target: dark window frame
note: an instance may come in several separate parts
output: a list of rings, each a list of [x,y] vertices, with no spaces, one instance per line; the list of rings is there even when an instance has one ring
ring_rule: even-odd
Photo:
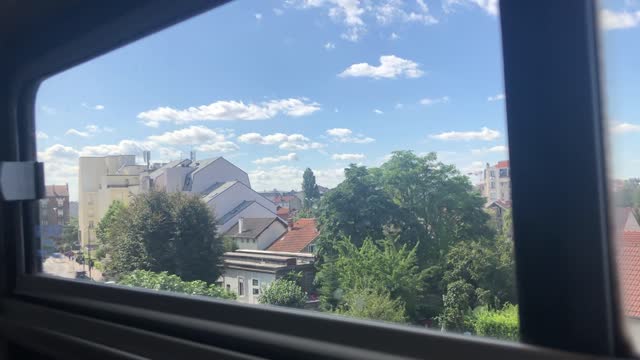
[[[247,305],[219,300],[63,280],[40,274],[40,259],[24,254],[34,254],[39,242],[22,240],[36,238],[33,231],[37,218],[37,201],[20,203],[1,202],[0,293],[0,333],[13,343],[55,354],[71,354],[81,348],[91,348],[107,357],[122,358],[132,354],[167,356],[167,348],[233,357],[239,355],[340,358],[359,357],[380,358],[392,356],[466,358],[473,353],[475,357],[510,358],[570,358],[574,355],[531,345],[597,355],[628,356],[632,354],[624,333],[610,240],[612,232],[606,178],[605,133],[600,85],[596,0],[502,0],[500,6],[502,27],[514,225],[522,340],[530,345],[466,337],[403,326],[335,317],[292,309]],[[98,4],[64,0],[29,27],[14,25],[17,30],[0,48],[10,49],[21,63],[1,58],[0,95],[9,101],[0,105],[0,160],[9,161],[36,159],[34,101],[40,82],[47,77],[216,6],[225,1],[140,0],[135,2],[105,1]],[[141,345],[125,342],[117,336],[125,333],[148,342]],[[547,200],[552,194],[566,200],[550,207]],[[550,136],[545,131],[552,127],[559,128],[558,135]],[[566,174],[560,178],[545,177],[548,172]],[[163,339],[155,348],[146,346],[155,340]],[[39,345],[31,340],[34,335],[43,340]],[[573,134],[571,144],[561,137]],[[535,189],[545,189],[542,197]]]

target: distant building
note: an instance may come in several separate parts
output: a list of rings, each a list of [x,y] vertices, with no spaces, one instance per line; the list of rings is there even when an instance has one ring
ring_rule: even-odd
[[[100,157],[80,157],[79,205],[79,224],[83,246],[90,240],[95,240],[95,228],[108,209],[112,202],[118,200],[127,205],[132,196],[152,190],[171,192],[184,192],[198,196],[211,208],[218,223],[218,233],[225,233],[243,217],[249,225],[255,219],[278,218],[275,204],[252,189],[247,173],[222,157],[198,160],[193,153],[190,159],[172,161],[166,164],[140,165],[135,164],[135,155],[123,155]],[[279,237],[283,232],[267,231],[262,237],[272,234],[272,238],[268,239],[265,247]]]
[[[618,234],[629,232],[640,232],[640,225],[636,219],[633,213],[633,209],[629,207],[616,207],[613,212],[617,235]]]
[[[286,208],[292,210],[300,210],[302,207],[302,200],[297,196],[297,192],[293,191],[288,192],[284,192],[276,190],[265,192],[260,192],[261,195],[270,200],[279,208]]]
[[[512,206],[511,201],[496,200],[485,207],[490,211],[490,212],[496,225],[496,230],[501,231],[504,225],[504,218],[506,214],[510,211]]]
[[[640,232],[636,231],[627,231],[618,235],[616,243],[617,247],[617,258],[618,270],[620,274],[624,312],[626,317],[630,336],[634,342],[640,341]]]
[[[265,289],[269,287],[272,282],[283,277],[292,272],[298,272],[302,273],[301,285],[305,292],[311,291],[315,274],[315,255],[306,253],[294,253],[252,250],[238,250],[234,252],[228,252],[224,254],[224,269],[221,281],[224,288],[237,295],[237,300],[244,303],[255,304],[259,303],[259,298]]]
[[[260,250],[264,250],[283,234],[287,231],[287,225],[283,220],[276,216],[268,218],[240,218],[228,231],[224,233],[224,236],[234,239],[238,248],[239,249]]]
[[[302,219],[298,219],[295,223],[290,221],[288,231],[285,233],[266,249],[272,251],[298,253],[316,253],[316,241],[319,235],[317,227],[316,219],[310,218],[304,218]]]
[[[69,202],[69,197],[68,184],[63,185],[47,185],[46,188],[45,198],[39,201],[40,206],[39,210],[40,220],[40,237],[43,250],[48,253],[55,251],[55,243],[61,239],[64,226],[68,224],[70,219]]]
[[[509,160],[500,161],[495,165],[491,166],[487,163],[483,173],[484,185],[480,188],[483,190],[483,194],[489,203],[499,200],[504,201],[511,201],[511,195],[510,166]]]

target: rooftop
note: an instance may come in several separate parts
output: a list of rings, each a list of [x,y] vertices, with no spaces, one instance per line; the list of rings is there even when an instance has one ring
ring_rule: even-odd
[[[504,161],[499,161],[496,166],[496,168],[508,168],[510,167],[510,163],[509,160],[502,160]]]
[[[273,223],[278,221],[282,223],[283,221],[276,217],[272,217],[268,218],[242,218],[243,226],[243,230],[240,234],[239,229],[240,220],[226,232],[225,235],[234,238],[254,239],[256,238]]]
[[[632,232],[624,232],[621,244],[618,250],[618,264],[622,282],[624,307],[626,316],[640,318],[640,232],[636,231]]]
[[[69,196],[68,185],[66,184],[64,185],[46,185],[46,197],[56,197],[60,196],[67,197]]]
[[[293,252],[300,252],[318,237],[319,233],[317,227],[316,219],[312,218],[303,218],[295,222],[292,228],[273,243],[273,244],[266,249],[270,251]]]

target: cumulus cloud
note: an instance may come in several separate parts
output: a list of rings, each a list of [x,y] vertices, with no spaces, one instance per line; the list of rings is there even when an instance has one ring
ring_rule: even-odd
[[[487,99],[489,102],[505,100],[506,97],[504,93],[500,93],[493,96],[489,96]]]
[[[435,139],[448,141],[449,140],[464,140],[462,141],[476,140],[489,141],[494,140],[500,137],[500,132],[490,129],[486,127],[482,127],[480,131],[474,131],[460,132],[456,131],[444,132],[439,134],[431,135],[430,137]]]
[[[83,137],[88,137],[90,136],[89,132],[85,132],[72,128],[70,129],[68,129],[65,133],[65,135],[71,135]]]
[[[327,42],[324,46],[325,49],[327,50],[331,50],[335,49],[335,44],[331,42]]]
[[[332,159],[336,160],[347,161],[357,161],[362,160],[366,157],[365,156],[364,154],[354,153],[343,153],[339,154],[334,154],[332,155]]]
[[[58,112],[57,111],[55,108],[48,106],[45,105],[41,106],[41,109],[45,114],[50,115],[54,115]]]
[[[373,112],[378,115],[382,115],[384,112],[378,109],[374,109]]]
[[[640,23],[640,11],[631,12],[627,11],[623,11],[617,12],[607,9],[603,9],[601,12],[601,26],[606,30],[626,29],[631,28],[637,27]]]
[[[380,57],[380,65],[371,65],[367,63],[357,63],[350,66],[337,76],[344,77],[368,77],[376,79],[380,79],[384,78],[389,79],[394,79],[399,77],[412,78],[418,78],[424,75],[424,71],[419,68],[419,64],[413,61],[401,58],[394,55],[385,55]]]
[[[304,172],[304,168],[300,168],[287,165],[280,165],[269,168],[260,168],[249,172],[248,174],[253,188],[258,191],[275,189],[288,190],[300,190],[302,177]],[[327,169],[314,169],[314,173],[318,184],[324,186],[331,188],[339,184],[344,178],[344,168],[329,168]]]
[[[276,16],[280,16],[284,14],[284,11],[282,9],[278,8],[274,8],[273,11]]]
[[[92,134],[104,132],[111,132],[115,131],[111,128],[107,127],[103,127],[93,124],[89,124],[91,125],[87,125],[85,128],[88,132]]]
[[[274,157],[266,157],[254,160],[253,163],[260,165],[266,164],[270,164],[282,162],[286,162],[297,161],[298,157],[296,153],[288,153],[290,154]]]
[[[398,33],[392,32],[389,38],[391,39],[389,40],[397,40],[401,37],[397,34]]]
[[[220,153],[226,153],[233,152],[239,150],[239,146],[231,141],[221,141],[207,144],[203,144],[195,148],[199,151],[205,152]]]
[[[289,98],[287,99],[273,100],[255,104],[250,103],[246,104],[241,101],[219,101],[206,105],[179,110],[169,107],[161,107],[151,110],[139,113],[137,117],[146,125],[152,127],[158,127],[161,122],[172,122],[178,124],[186,123],[195,121],[238,120],[262,120],[272,118],[279,115],[283,115],[293,117],[299,117],[309,115],[321,109],[320,105],[305,98]]]
[[[503,145],[496,145],[498,146],[488,147],[490,148],[472,149],[471,151],[473,155],[484,155],[490,153],[500,153],[505,152],[507,151],[507,147]]]
[[[253,16],[255,16],[256,20],[260,21],[262,19],[263,15],[261,13],[257,13]]]
[[[50,137],[45,132],[41,131],[37,131],[36,134],[36,139],[41,140],[47,139]]]
[[[426,3],[421,0],[416,0],[416,8],[413,10],[406,9],[402,0],[388,0],[375,7],[375,16],[378,23],[383,25],[387,25],[396,22],[402,22],[407,23],[414,22],[421,23],[425,25],[430,25],[437,24],[438,20],[429,13],[429,9]]]
[[[443,8],[445,13],[449,13],[454,12],[455,8],[459,6],[462,6],[466,7],[475,6],[481,9],[490,15],[494,16],[498,15],[499,11],[498,4],[498,0],[445,0],[443,3]]]
[[[280,149],[289,150],[298,150],[319,149],[324,147],[325,145],[320,143],[311,141],[310,139],[301,134],[292,134],[288,135],[283,133],[276,133],[264,136],[259,133],[247,133],[241,135],[237,138],[239,142],[251,144],[272,145],[278,145]]]
[[[621,123],[616,123],[611,127],[611,131],[614,133],[619,134],[627,133],[640,132],[640,125],[623,122]]]
[[[420,100],[420,104],[427,106],[429,106],[437,104],[448,103],[451,99],[447,96],[442,96],[444,97],[434,98],[424,98]]]
[[[105,109],[105,106],[100,104],[94,105],[89,105],[86,103],[81,103],[82,107],[89,109],[96,110],[100,111]]]
[[[160,135],[153,135],[148,137],[149,140],[160,143],[174,145],[192,145],[201,144],[207,142],[213,142],[224,141],[226,140],[224,135],[220,134],[213,130],[202,126],[190,126],[190,127],[164,133]]]
[[[364,136],[365,135],[359,134],[354,136],[352,130],[347,128],[334,128],[326,131],[327,135],[331,138],[331,140],[335,142],[346,143],[354,143],[361,144],[370,143],[376,141],[373,138]]]
[[[37,153],[38,161],[44,162],[45,178],[47,184],[63,184],[68,183],[70,188],[70,194],[72,201],[77,198],[78,161],[79,152],[74,148],[60,144],[55,144]]]

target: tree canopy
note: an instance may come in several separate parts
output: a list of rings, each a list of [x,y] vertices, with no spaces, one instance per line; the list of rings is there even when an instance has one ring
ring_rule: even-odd
[[[183,281],[180,277],[164,272],[159,273],[143,270],[136,270],[123,276],[118,282],[119,285],[138,287],[154,290],[177,292],[192,295],[208,296],[227,299],[236,299],[236,295],[225,290],[221,287],[198,280],[192,281]]]
[[[316,181],[315,175],[311,169],[309,168],[304,170],[303,176],[302,189],[304,193],[304,197],[303,206],[304,209],[312,209],[315,204],[320,197],[320,195]]]
[[[147,270],[155,272],[167,271],[180,277],[185,280],[200,280],[212,282],[218,278],[220,271],[217,265],[222,251],[222,241],[216,232],[215,220],[209,208],[199,198],[180,193],[150,192],[135,196],[128,207],[116,204],[111,207],[99,225],[98,238],[104,246],[107,259],[105,265],[107,274],[117,278],[123,274],[136,270]]]
[[[306,304],[307,296],[301,287],[293,280],[279,279],[272,282],[269,286],[265,288],[260,296],[259,301],[262,304],[267,304],[290,307],[301,308]]]

